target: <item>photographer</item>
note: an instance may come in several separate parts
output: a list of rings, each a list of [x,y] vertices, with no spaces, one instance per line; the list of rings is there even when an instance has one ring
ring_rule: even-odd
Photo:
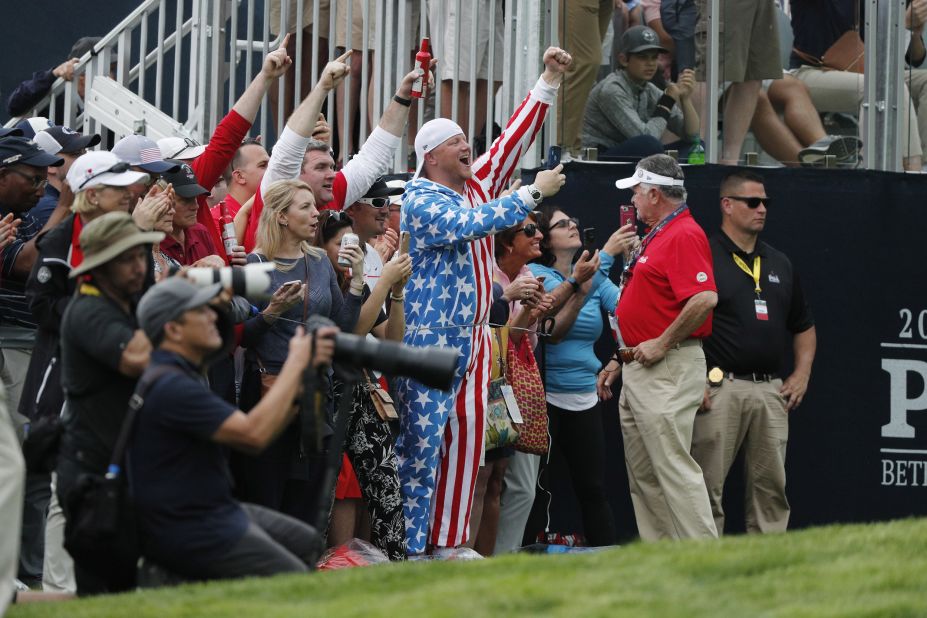
[[[267,390],[283,366],[289,343],[300,324],[304,325],[309,316],[316,314],[330,318],[344,331],[353,331],[359,315],[363,298],[363,253],[358,246],[348,249],[353,274],[348,294],[342,295],[335,272],[323,251],[310,245],[316,237],[318,216],[312,192],[306,184],[296,180],[283,180],[273,184],[264,192],[264,206],[258,231],[258,250],[248,256],[249,263],[273,262],[276,268],[270,273],[273,296],[265,303],[259,304],[260,313],[245,322],[242,344],[248,350],[241,394],[242,408],[247,409]],[[284,512],[307,522],[315,522],[319,477],[322,467],[317,442],[308,440],[300,423],[293,422],[261,455],[254,457],[236,456],[234,464],[239,495],[242,499]],[[322,392],[328,392],[331,383],[325,374]],[[332,419],[331,402],[326,405],[326,418]],[[318,427],[324,433],[328,428]]]
[[[297,395],[305,368],[330,364],[334,348],[334,328],[320,329],[313,337],[298,326],[288,343],[288,352],[273,386],[247,415],[210,392],[202,377],[211,359],[223,356],[231,338],[230,321],[211,305],[220,300],[221,284],[199,289],[181,278],[170,278],[154,286],[138,303],[138,321],[157,349],[152,354],[151,369],[167,364],[173,369],[153,382],[139,411],[128,449],[128,474],[139,519],[140,543],[143,555],[185,577],[197,579],[228,578],[305,571],[311,567],[320,542],[314,528],[269,509],[236,501],[232,496],[231,478],[223,446],[249,452],[266,448],[293,418],[294,407],[290,405]]]
[[[135,388],[137,379],[148,365],[151,345],[143,332],[136,327],[135,302],[148,276],[151,245],[161,241],[163,234],[156,232],[142,232],[125,212],[111,212],[102,215],[88,224],[78,237],[84,260],[71,270],[70,277],[81,277],[75,297],[71,300],[62,318],[60,336],[62,367],[62,385],[66,393],[67,411],[63,418],[65,429],[56,468],[58,498],[67,519],[74,517],[71,500],[80,477],[87,474],[102,475],[106,472],[129,400]],[[134,570],[131,565],[111,564],[89,564],[76,559],[75,576],[79,595],[130,589],[134,584]]]

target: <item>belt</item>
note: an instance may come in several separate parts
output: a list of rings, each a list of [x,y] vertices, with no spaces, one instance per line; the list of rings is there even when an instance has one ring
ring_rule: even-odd
[[[769,382],[773,380],[778,379],[778,375],[773,373],[752,373],[738,374],[731,372],[726,372],[725,374],[728,379],[735,380],[740,380],[751,381],[756,383],[763,382]]]

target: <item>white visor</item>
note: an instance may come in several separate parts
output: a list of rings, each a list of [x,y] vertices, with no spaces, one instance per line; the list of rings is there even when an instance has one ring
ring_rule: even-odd
[[[620,189],[626,189],[642,183],[663,186],[684,186],[684,180],[672,178],[651,172],[638,167],[635,172],[631,177],[617,180],[615,186]]]

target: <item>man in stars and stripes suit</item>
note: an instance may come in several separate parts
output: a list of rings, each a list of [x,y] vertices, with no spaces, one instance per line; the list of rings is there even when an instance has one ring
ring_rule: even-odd
[[[449,393],[428,388],[410,379],[398,380],[397,390],[401,411],[401,432],[397,442],[409,555],[422,554],[430,545],[435,555],[446,554],[467,541],[473,493],[483,451],[485,395],[490,373],[490,336],[487,324],[492,295],[493,235],[521,222],[545,196],[554,195],[565,181],[560,167],[539,173],[534,183],[500,199],[523,153],[533,142],[572,58],[560,48],[549,48],[544,55],[545,71],[486,154],[471,162],[471,149],[461,127],[443,117],[426,123],[418,132],[415,143],[418,166],[415,177],[407,184],[402,206],[401,229],[409,232],[414,275],[407,287],[405,302],[407,326],[404,343],[416,346],[436,345],[456,348],[461,354],[453,387]]]

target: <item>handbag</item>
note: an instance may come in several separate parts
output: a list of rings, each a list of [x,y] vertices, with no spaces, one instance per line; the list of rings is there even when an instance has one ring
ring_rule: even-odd
[[[523,335],[517,343],[510,340],[507,350],[507,379],[514,391],[514,395],[519,407],[523,423],[518,426],[519,436],[514,448],[521,452],[537,455],[547,455],[549,448],[548,417],[545,391],[538,366],[528,337]]]
[[[812,66],[825,70],[837,70],[863,74],[864,70],[864,59],[865,49],[858,30],[849,30],[839,37],[824,53],[820,59],[794,48],[792,49],[798,57]]]
[[[506,374],[504,349],[508,342],[508,328],[492,328],[492,351],[493,365],[487,393],[487,406],[485,412],[485,451],[514,445],[518,439],[519,431],[511,417],[505,395],[505,391],[509,386],[505,379]]]
[[[384,389],[380,385],[377,381],[373,380],[365,369],[364,374],[367,381],[366,387],[371,401],[379,417],[385,422],[398,420],[399,418],[395,405],[389,393]]]
[[[130,399],[127,412],[118,436],[106,474],[84,474],[79,477],[74,489],[68,495],[68,516],[65,527],[64,547],[73,559],[83,567],[105,578],[110,591],[127,590],[134,587],[136,568],[140,550],[134,506],[128,492],[123,467],[126,451],[136,416],[150,387],[165,373],[182,373],[182,369],[167,365],[160,365],[145,372]]]

